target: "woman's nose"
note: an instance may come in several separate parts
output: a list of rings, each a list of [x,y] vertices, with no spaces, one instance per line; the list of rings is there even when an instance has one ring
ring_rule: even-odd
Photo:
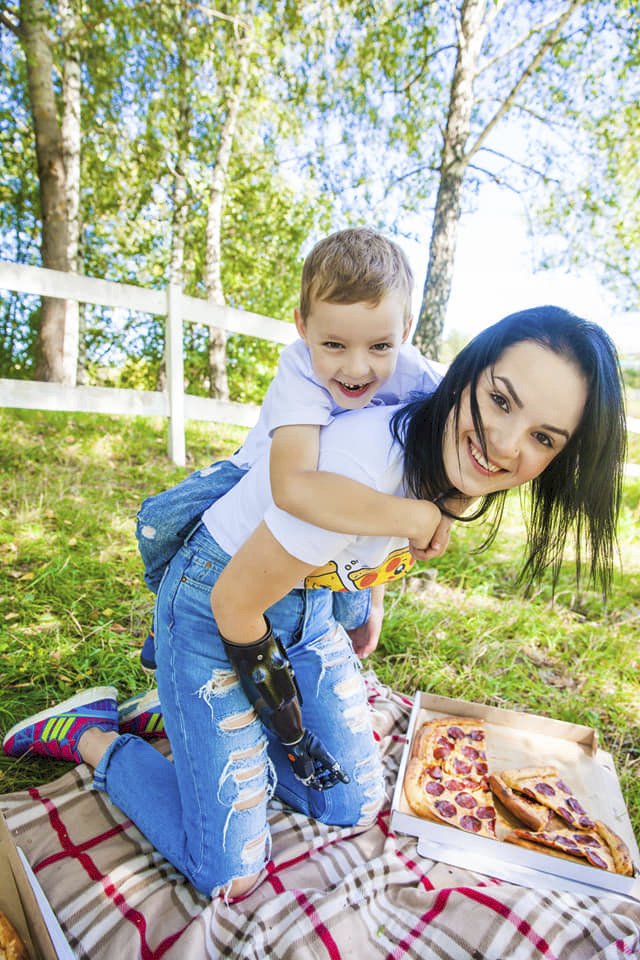
[[[517,457],[520,451],[521,441],[520,432],[513,426],[502,425],[500,428],[492,430],[490,436],[490,452],[492,448],[496,455],[501,458],[512,458]]]

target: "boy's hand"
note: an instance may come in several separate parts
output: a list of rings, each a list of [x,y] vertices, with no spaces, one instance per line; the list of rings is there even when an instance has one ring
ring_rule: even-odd
[[[410,540],[409,547],[413,557],[417,560],[426,561],[443,555],[449,543],[451,528],[453,524],[453,519],[442,514],[440,522],[437,527],[429,544],[426,549],[420,549],[419,545]]]
[[[348,631],[355,652],[359,659],[364,659],[376,649],[380,636],[384,613],[384,584],[372,588],[372,600],[369,618],[365,624],[353,630]]]

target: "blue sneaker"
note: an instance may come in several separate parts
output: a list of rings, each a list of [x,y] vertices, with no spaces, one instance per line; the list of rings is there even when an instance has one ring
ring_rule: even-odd
[[[145,739],[150,739],[160,737],[166,737],[163,714],[158,696],[158,692],[155,688],[147,692],[139,694],[122,703],[118,710],[119,731],[123,734],[127,733],[134,734]]]
[[[117,693],[115,687],[90,688],[13,726],[3,738],[3,751],[10,756],[21,757],[28,753],[78,763],[84,762],[77,749],[78,740],[89,727],[97,727],[103,730],[118,732]]]
[[[152,672],[156,671],[155,648],[155,640],[153,630],[151,629],[144,642],[140,655],[141,664],[144,670]]]

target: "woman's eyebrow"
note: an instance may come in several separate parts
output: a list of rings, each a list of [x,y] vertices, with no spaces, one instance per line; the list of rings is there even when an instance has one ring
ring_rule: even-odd
[[[507,377],[495,375],[494,379],[502,381],[515,404],[521,409],[523,404],[511,382]],[[565,429],[556,427],[548,424],[540,424],[543,428],[549,431],[564,436],[568,441],[570,436],[569,432]]]

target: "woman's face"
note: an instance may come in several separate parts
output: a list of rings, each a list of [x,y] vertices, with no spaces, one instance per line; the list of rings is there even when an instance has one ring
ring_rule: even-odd
[[[477,398],[481,420],[484,428],[487,453],[486,460],[471,415],[469,386],[462,395],[458,421],[454,431],[453,411],[449,414],[444,441],[444,464],[448,479],[455,488],[470,497],[479,497],[492,492],[514,488],[537,477],[563,449],[579,424],[586,400],[587,389],[583,375],[574,363],[533,341],[524,341],[506,349],[494,366],[483,371],[477,384]]]

